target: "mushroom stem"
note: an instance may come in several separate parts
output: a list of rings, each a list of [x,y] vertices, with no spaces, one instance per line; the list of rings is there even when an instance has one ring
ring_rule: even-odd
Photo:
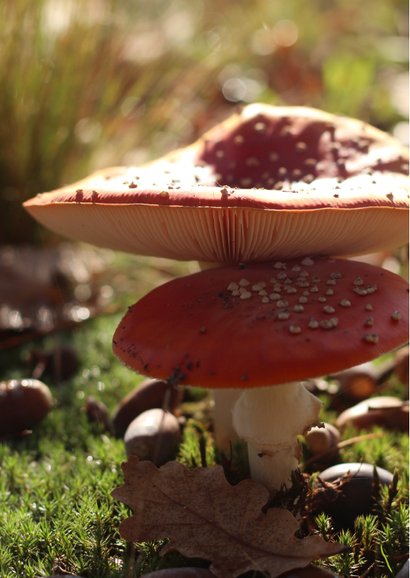
[[[297,438],[318,422],[321,402],[300,383],[288,383],[283,385],[249,389],[244,391],[236,403],[233,412],[233,425],[239,437],[247,441],[251,478],[260,482],[271,490],[278,490],[283,486],[290,487],[292,471],[297,470],[300,451]]]

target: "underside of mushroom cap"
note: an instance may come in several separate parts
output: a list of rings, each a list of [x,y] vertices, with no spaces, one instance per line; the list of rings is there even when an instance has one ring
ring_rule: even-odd
[[[77,183],[36,197],[25,203],[26,209],[44,225],[61,234],[98,245],[140,254],[187,260],[193,259],[223,263],[290,257],[306,254],[351,255],[392,248],[404,244],[408,237],[408,202],[407,153],[395,139],[362,122],[306,108],[252,105],[206,134],[194,144],[143,167],[119,167],[99,172]]]
[[[154,290],[129,309],[114,334],[114,353],[127,365],[142,374],[192,385],[221,388],[237,387],[242,388],[280,384],[331,373],[374,358],[406,342],[408,335],[408,285],[402,278],[380,268],[353,261],[321,258],[306,258],[280,262],[224,267],[208,270],[172,281]]]

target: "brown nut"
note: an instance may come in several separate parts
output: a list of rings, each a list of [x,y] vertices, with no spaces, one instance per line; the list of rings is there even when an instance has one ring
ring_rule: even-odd
[[[338,450],[337,446],[340,441],[341,437],[339,430],[333,425],[325,422],[320,426],[313,426],[305,435],[305,441],[308,449],[312,456],[320,456],[321,454],[332,455],[336,455]]]
[[[41,422],[51,409],[53,404],[52,396],[48,387],[41,381],[34,379],[24,379],[20,380],[14,379],[0,382],[0,435],[13,435],[29,429]]]
[[[376,495],[378,485],[390,485],[393,481],[393,474],[382,468],[366,463],[341,463],[326,469],[319,474],[319,482],[327,484],[334,484],[335,492],[334,498],[320,509],[332,517],[335,528],[342,528],[353,527],[355,518],[360,515],[366,515],[371,513]]]
[[[133,419],[143,412],[150,409],[157,408],[162,408],[173,413],[182,401],[183,393],[182,389],[172,385],[165,381],[157,379],[146,379],[134,390],[129,393],[119,404],[113,416],[113,424],[116,435],[122,436]]]
[[[174,458],[177,452],[181,437],[179,422],[175,416],[158,408],[154,408],[143,412],[132,421],[126,430],[124,438],[127,455],[135,455],[142,460],[149,460],[159,466]]]
[[[90,423],[96,423],[104,430],[112,433],[112,425],[108,410],[105,404],[91,396],[86,399],[85,407],[84,407],[87,418]]]
[[[409,385],[409,349],[410,348],[406,347],[399,350],[396,355],[394,361],[394,373],[402,384],[408,387]]]
[[[332,376],[339,383],[339,394],[350,400],[357,401],[366,399],[375,392],[377,384],[377,372],[373,362],[366,362],[366,363],[358,365]]]
[[[370,429],[375,426],[380,426],[395,430],[407,432],[408,430],[409,408],[408,403],[391,396],[382,396],[371,398],[363,401],[347,409],[340,414],[336,421],[336,425],[340,430],[350,425],[358,429]]]

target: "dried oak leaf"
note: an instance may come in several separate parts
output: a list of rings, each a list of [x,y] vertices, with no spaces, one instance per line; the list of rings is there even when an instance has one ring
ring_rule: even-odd
[[[120,532],[123,538],[133,542],[152,541],[167,538],[167,542],[160,554],[175,550],[188,557],[198,557],[212,561],[210,569],[218,578],[234,578],[250,570],[265,572],[273,578],[287,571],[308,565],[312,560],[340,553],[344,547],[335,543],[327,543],[317,534],[300,539],[294,536],[300,526],[289,510],[273,508],[264,513],[262,509],[270,497],[266,488],[257,482],[246,479],[233,487],[228,483],[220,466],[190,470],[177,462],[169,462],[159,469],[150,461],[140,461],[132,456],[123,466],[126,484],[114,490],[113,496],[132,508],[134,515],[121,523]]]

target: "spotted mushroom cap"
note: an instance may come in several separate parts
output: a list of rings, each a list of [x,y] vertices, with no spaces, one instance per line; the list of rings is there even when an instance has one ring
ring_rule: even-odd
[[[40,222],[59,234],[109,248],[140,254],[184,260],[197,260],[222,263],[236,263],[240,261],[263,261],[306,254],[351,255],[392,248],[406,243],[408,236],[408,153],[394,138],[363,122],[304,107],[274,107],[266,105],[251,105],[208,132],[194,144],[142,167],[117,167],[98,172],[83,180],[52,192],[38,195],[25,203],[25,208]]]
[[[408,284],[401,277],[378,267],[343,259],[305,257],[292,260],[215,268],[171,281],[155,289],[130,308],[120,323],[114,335],[114,353],[128,366],[142,374],[183,383],[208,387],[250,387],[278,384],[332,373],[374,358],[406,342],[408,338]]]

